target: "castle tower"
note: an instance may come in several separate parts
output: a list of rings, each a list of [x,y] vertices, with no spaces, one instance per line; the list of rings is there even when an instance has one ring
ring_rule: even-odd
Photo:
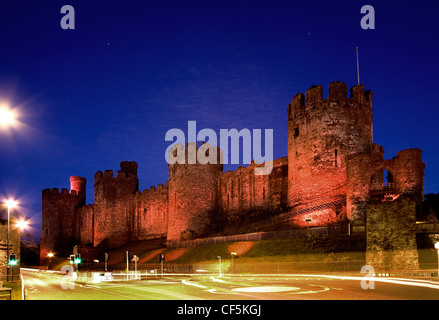
[[[176,154],[180,151],[179,163],[169,164],[169,208],[167,240],[180,240],[182,232],[194,232],[198,235],[202,234],[206,226],[209,222],[209,212],[217,208],[218,194],[218,178],[223,169],[223,166],[220,160],[220,153],[219,148],[205,143],[199,149],[195,143],[188,143],[184,150],[182,145],[176,145],[170,152]],[[216,164],[206,163],[199,158],[201,154],[207,154],[210,152],[216,152]]]
[[[81,201],[80,206],[85,205],[86,201],[86,178],[81,177],[77,176],[71,176],[70,179],[70,188],[71,192],[74,191],[81,197]]]
[[[323,91],[322,86],[312,86],[305,94],[299,93],[294,97],[288,107],[288,196],[289,206],[299,209],[321,205],[346,196],[346,157],[352,154],[361,153],[370,153],[372,149],[372,93],[364,90],[364,85],[354,86],[351,90],[351,95],[347,98],[347,86],[342,82],[330,82],[328,99],[323,99]],[[346,208],[334,210],[327,209],[312,217],[312,222],[308,225],[323,224],[342,219]]]
[[[108,247],[116,247],[132,240],[132,236],[134,213],[134,194],[138,191],[139,183],[137,175],[137,168],[138,166],[136,162],[123,161],[120,165],[121,169],[114,178],[112,170],[98,171],[95,175],[95,180],[94,227],[94,238],[93,245],[98,246],[103,240],[108,239]]]
[[[40,262],[44,264],[47,258],[47,253],[52,252],[59,254],[69,254],[75,244],[79,243],[77,228],[78,216],[77,218],[76,209],[84,205],[86,200],[85,193],[86,179],[81,177],[71,177],[71,191],[64,188],[60,192],[58,188],[42,190],[42,236],[40,246]]]

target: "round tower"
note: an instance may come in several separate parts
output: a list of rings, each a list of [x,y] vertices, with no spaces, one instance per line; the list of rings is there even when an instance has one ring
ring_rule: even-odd
[[[70,179],[70,189],[71,193],[76,192],[76,193],[80,198],[79,205],[81,206],[85,205],[86,201],[86,178],[85,178],[78,176],[71,176]]]
[[[299,210],[305,208],[316,207],[346,197],[346,157],[352,154],[363,153],[370,153],[372,149],[372,93],[364,90],[364,85],[358,85],[352,88],[350,97],[347,97],[347,86],[342,82],[330,82],[328,99],[323,99],[323,91],[322,86],[312,86],[305,94],[299,93],[294,97],[288,107],[288,195],[289,205]],[[328,210],[319,213],[311,218],[305,217],[307,221],[313,221],[307,225],[328,223],[334,220],[340,220],[345,212],[345,205],[343,209]]]
[[[177,144],[170,152],[174,154],[174,158],[178,159],[176,163],[169,163],[169,208],[167,240],[180,240],[183,232],[189,235],[200,235],[205,231],[205,227],[209,224],[209,215],[217,208],[218,188],[218,178],[223,169],[223,166],[220,160],[220,152],[218,147],[205,143],[198,149],[196,142],[186,144],[185,149],[181,144]]]

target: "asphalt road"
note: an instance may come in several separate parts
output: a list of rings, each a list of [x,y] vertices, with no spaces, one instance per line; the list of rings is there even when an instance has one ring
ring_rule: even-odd
[[[293,275],[253,276],[249,275],[232,277],[227,275],[220,277],[216,275],[192,276],[168,276],[164,278],[149,277],[144,280],[131,281],[127,282],[118,281],[95,283],[77,283],[69,282],[70,278],[59,274],[41,271],[22,270],[27,300],[262,300],[390,300],[439,300],[439,282],[434,279],[418,279],[382,278],[348,277],[324,275]]]

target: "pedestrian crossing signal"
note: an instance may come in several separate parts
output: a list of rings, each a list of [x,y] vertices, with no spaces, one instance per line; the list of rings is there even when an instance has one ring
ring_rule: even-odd
[[[10,253],[9,261],[9,265],[13,266],[17,264],[16,257],[16,255],[12,253],[11,255]]]

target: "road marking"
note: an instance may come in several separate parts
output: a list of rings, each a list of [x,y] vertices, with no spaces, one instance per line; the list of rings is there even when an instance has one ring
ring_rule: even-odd
[[[196,284],[196,283],[185,280],[182,280],[181,283],[183,283],[183,284],[197,287],[205,289],[209,287],[207,287],[199,284]]]
[[[258,287],[249,287],[235,288],[231,289],[232,291],[243,292],[262,292],[266,293],[277,292],[283,292],[300,290],[300,288],[299,287],[275,286],[262,286]]]

